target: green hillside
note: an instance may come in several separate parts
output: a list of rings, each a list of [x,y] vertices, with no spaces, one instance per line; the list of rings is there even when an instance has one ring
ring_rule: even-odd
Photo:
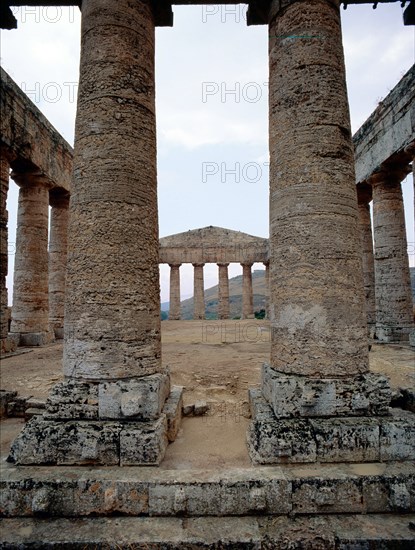
[[[229,280],[230,308],[230,318],[240,317],[242,309],[242,274]],[[265,308],[265,270],[255,270],[252,275],[253,282],[254,302],[254,311],[259,311]],[[205,290],[205,310],[207,319],[216,319],[218,307],[218,285]],[[181,313],[182,319],[187,320],[193,319],[193,297],[181,302]]]

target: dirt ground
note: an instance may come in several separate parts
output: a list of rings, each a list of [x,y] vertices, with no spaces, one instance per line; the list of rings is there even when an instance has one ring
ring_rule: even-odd
[[[249,461],[245,444],[245,435],[248,422],[247,388],[259,385],[261,364],[269,359],[270,347],[269,322],[248,319],[247,321],[166,321],[162,323],[162,342],[163,364],[170,367],[173,384],[185,386],[184,399],[185,404],[191,404],[200,399],[206,400],[211,407],[207,417],[185,418],[179,437],[169,448],[163,467],[184,469],[196,466],[200,468],[220,467],[230,463],[235,467],[249,466]],[[7,390],[17,390],[20,395],[46,399],[50,389],[61,377],[62,343],[56,343],[42,348],[22,350],[17,354],[1,360],[0,387]],[[370,353],[370,369],[388,375],[394,388],[415,386],[415,352],[407,347],[396,345],[374,345]],[[6,424],[2,424],[2,436],[5,444],[9,444],[15,432],[22,428],[21,420],[9,419]]]

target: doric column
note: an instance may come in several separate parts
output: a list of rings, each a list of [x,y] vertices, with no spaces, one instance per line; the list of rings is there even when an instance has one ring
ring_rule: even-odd
[[[82,13],[80,74],[74,150],[74,178],[70,204],[64,334],[64,381],[53,389],[44,415],[27,424],[23,435],[14,442],[9,459],[21,463],[133,465],[157,465],[164,457],[168,434],[164,404],[170,392],[170,379],[161,362],[158,217],[157,208],[155,93],[154,67],[155,55],[155,26],[151,0],[82,0]],[[178,389],[169,405],[178,410],[181,396]]]
[[[51,330],[53,330],[56,338],[63,338],[64,314],[67,249],[69,210],[69,194],[61,191],[51,191],[49,199],[51,210],[50,237],[49,248],[49,322]]]
[[[198,320],[205,319],[205,313],[204,290],[204,279],[203,272],[204,264],[193,264],[194,270],[194,311],[193,318]]]
[[[53,339],[53,335],[49,328],[48,264],[48,227],[49,205],[49,183],[43,175],[34,172],[20,173],[13,172],[11,176],[20,187],[19,192],[17,222],[16,249],[15,256],[11,332],[20,335],[19,340],[21,346],[34,346],[45,345]]]
[[[218,269],[219,273],[218,280],[218,318],[223,320],[225,319],[229,319],[230,314],[229,293],[229,286],[228,269],[229,263],[218,263]]]
[[[363,272],[366,302],[366,313],[367,317],[368,333],[371,338],[374,338],[376,319],[375,294],[375,281],[374,262],[373,241],[370,208],[369,204],[372,199],[372,190],[370,185],[366,184],[360,184],[357,188],[359,215],[359,221],[362,244],[362,250]]]
[[[8,324],[9,320],[8,305],[8,291],[6,285],[6,279],[8,272],[8,223],[7,198],[9,187],[10,162],[11,158],[9,152],[5,147],[0,146],[0,183],[1,187],[0,192],[1,201],[0,220],[0,280],[1,278],[0,299],[1,303],[0,310],[0,349],[2,354],[14,351],[16,347],[14,341],[8,338]]]
[[[269,319],[269,315],[270,295],[270,278],[269,261],[264,263],[265,267],[265,278],[264,282],[265,288],[265,303],[266,319]]]
[[[252,264],[247,264],[243,263],[245,264],[241,264],[243,269],[242,282],[242,319],[254,318],[253,299],[252,274]]]
[[[169,320],[180,320],[181,313],[180,311],[181,307],[180,298],[180,268],[181,264],[170,264],[170,293]]]
[[[248,448],[253,461],[266,464],[297,462],[333,462],[378,460],[381,441],[378,430],[393,430],[388,418],[391,393],[387,379],[383,375],[369,372],[367,332],[360,233],[354,169],[354,150],[351,135],[338,0],[276,0],[271,3],[269,36],[270,74],[269,80],[270,134],[270,291],[271,363],[263,366],[261,393],[252,390],[250,394],[252,417],[248,434]],[[368,419],[376,429],[368,430]]]
[[[355,184],[353,145],[351,135],[338,0],[299,0],[294,2],[274,2],[270,25],[270,76],[269,83],[270,105],[270,229],[271,315],[272,332],[271,363],[276,370],[315,377],[351,375],[368,371],[368,361],[360,237]]]
[[[376,338],[382,342],[391,342],[408,341],[410,332],[413,328],[413,308],[408,257],[404,210],[401,183],[408,171],[383,172],[371,177],[373,192],[373,204],[375,255],[376,312]]]

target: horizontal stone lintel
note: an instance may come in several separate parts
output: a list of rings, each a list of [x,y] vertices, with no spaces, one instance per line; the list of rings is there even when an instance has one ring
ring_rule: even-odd
[[[368,373],[342,379],[338,378],[328,378],[320,379],[282,373],[275,370],[265,363],[262,370],[262,394],[273,410],[274,414],[278,418],[306,417],[361,416],[369,416],[388,415],[392,396],[388,378],[381,374],[369,372]]]
[[[166,470],[132,467],[125,469],[106,468],[101,470],[77,467],[51,467],[47,469],[39,467],[12,468],[5,472],[0,483],[0,514],[5,517],[27,517],[40,516],[63,517],[119,514],[157,516],[210,516],[262,514],[287,515],[353,513],[407,513],[415,511],[415,465],[408,463],[392,463],[387,466],[380,464],[362,465],[328,465],[274,468],[256,468],[215,471]]]
[[[273,411],[261,394],[261,390],[250,390],[249,394],[252,416],[247,437],[249,453],[252,461],[257,464],[273,464],[359,462],[396,461],[413,461],[415,454],[415,414],[411,412],[391,410],[391,416],[367,417],[362,416],[335,418],[301,418],[281,419],[276,417]]]

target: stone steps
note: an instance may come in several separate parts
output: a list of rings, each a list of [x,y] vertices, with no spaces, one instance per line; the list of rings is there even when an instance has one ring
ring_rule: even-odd
[[[415,512],[415,466],[412,462],[359,464],[306,464],[294,466],[260,467],[217,471],[209,470],[168,470],[146,467],[32,467],[16,467],[3,462],[0,486],[0,515],[4,517],[33,517],[45,515],[52,517],[75,517],[120,515],[158,517],[187,517],[273,515],[304,515],[408,513]]]
[[[69,519],[5,519],[1,521],[0,541],[2,550],[17,549],[92,549],[126,549],[167,550],[183,548],[189,550],[203,549],[232,550],[284,550],[288,549],[327,550],[366,550],[371,549],[394,550],[413,550],[415,538],[415,516],[367,515],[347,515],[343,516],[320,516],[295,518],[262,516],[181,519],[177,518],[133,518],[129,517]]]

